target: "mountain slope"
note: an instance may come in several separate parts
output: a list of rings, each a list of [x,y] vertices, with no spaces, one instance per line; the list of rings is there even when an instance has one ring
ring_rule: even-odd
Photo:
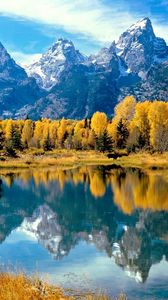
[[[96,110],[103,111],[109,115],[113,114],[115,105],[127,95],[134,95],[140,101],[145,99],[152,100],[156,99],[168,101],[168,47],[164,39],[156,37],[151,22],[148,18],[144,18],[133,25],[121,35],[118,41],[113,43],[108,47],[101,49],[98,54],[87,57],[81,54],[75,47],[71,41],[60,39],[45,53],[42,56],[40,60],[26,68],[26,72],[14,62],[2,45],[0,47],[0,116],[4,118],[6,117],[23,118],[28,114],[31,118],[36,119],[41,117],[56,118],[66,117],[67,118],[78,118],[90,117]]]
[[[156,99],[156,98],[168,101],[167,74],[168,48],[164,40],[155,36],[151,22],[148,18],[144,18],[133,25],[121,35],[117,43],[113,42],[109,48],[104,48],[96,55],[92,55],[88,58],[76,59],[74,60],[67,56],[65,61],[60,65],[60,61],[57,58],[57,54],[51,70],[49,62],[51,58],[50,55],[51,49],[42,57],[48,57],[45,61],[45,65],[51,76],[55,78],[51,84],[47,95],[36,102],[30,113],[34,119],[36,110],[38,112],[38,116],[42,116],[46,117],[50,115],[54,118],[64,117],[75,118],[80,118],[90,116],[97,110],[103,111],[109,115],[113,114],[114,107],[118,101],[128,94],[134,94],[138,100],[151,99]],[[59,40],[55,45],[61,49],[66,45],[67,41]],[[43,83],[43,87],[47,88],[48,78]],[[55,67],[57,77],[52,74]],[[63,66],[63,71],[59,71]],[[41,69],[43,65],[41,61]],[[74,46],[70,46],[74,49]]]
[[[46,89],[50,89],[56,84],[60,81],[61,77],[72,65],[79,64],[84,62],[86,58],[77,50],[75,48],[72,42],[67,40],[59,39],[47,52],[43,54],[39,61],[29,66],[26,70],[29,76],[33,76],[36,80],[38,84],[42,87]]]
[[[20,108],[24,113],[24,107],[28,105],[32,105],[39,97],[41,95],[45,93],[41,91],[36,82],[35,79],[28,77],[24,69],[19,66],[15,62],[10,56],[2,44],[0,44],[0,114],[2,118],[17,117],[17,112]],[[18,117],[22,116],[19,113]],[[23,118],[25,115],[23,112]]]
[[[119,40],[116,45],[117,51],[119,56],[124,60],[130,71],[136,73],[143,78],[143,73],[149,70],[152,64],[156,64],[161,62],[168,58],[168,48],[164,40],[155,36],[152,26],[151,21],[147,18],[141,20],[134,25],[133,25],[125,32],[120,36]]]

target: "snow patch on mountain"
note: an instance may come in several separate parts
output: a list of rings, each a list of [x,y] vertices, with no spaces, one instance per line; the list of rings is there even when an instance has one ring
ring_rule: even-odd
[[[39,61],[31,65],[26,68],[26,71],[28,75],[34,77],[39,85],[40,86],[48,90],[49,90],[60,81],[60,79],[64,72],[70,68],[72,66],[76,64],[80,64],[85,62],[87,58],[83,55],[77,50],[75,48],[72,42],[67,40],[61,39],[60,39],[50,48],[49,48],[47,52],[43,54]]]
[[[57,222],[57,217],[55,213],[46,205],[42,205],[36,210],[34,212],[32,217],[25,218],[18,230],[38,241],[56,257],[58,256],[59,248],[60,243],[62,239],[61,228]]]
[[[140,20],[135,24],[131,25],[132,26],[128,29],[128,33],[129,32],[133,33],[134,31],[139,29],[143,30],[146,29],[147,25],[148,27],[149,22],[151,27],[151,20],[150,22],[149,18],[144,18]]]

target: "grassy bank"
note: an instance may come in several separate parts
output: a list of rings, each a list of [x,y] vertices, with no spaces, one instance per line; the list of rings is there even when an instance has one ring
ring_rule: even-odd
[[[39,167],[39,168],[59,166],[70,167],[87,164],[94,165],[94,164],[105,165],[116,164],[125,167],[136,167],[145,169],[148,168],[168,168],[168,152],[161,154],[156,153],[152,154],[141,152],[134,154],[130,154],[127,156],[118,157],[118,159],[108,158],[106,154],[94,151],[57,150],[50,152],[44,152],[41,150],[32,151],[18,152],[16,158],[12,158],[1,155],[0,158],[0,168],[34,168]]]
[[[72,290],[69,294],[68,291],[63,291],[63,289],[47,284],[36,278],[36,279],[26,277],[22,274],[16,275],[5,273],[0,273],[0,299],[3,300],[75,300],[79,299],[88,300],[110,300],[109,296],[101,295],[97,295],[93,293],[86,293],[86,294],[78,292],[73,295]],[[120,295],[116,300],[126,300],[126,297],[124,295]]]

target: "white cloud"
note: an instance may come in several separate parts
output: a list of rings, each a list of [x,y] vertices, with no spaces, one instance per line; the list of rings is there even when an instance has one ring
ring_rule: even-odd
[[[54,27],[60,28],[69,33],[76,33],[82,37],[80,38],[88,38],[105,45],[115,40],[117,40],[120,34],[139,19],[146,16],[139,15],[141,12],[133,15],[126,6],[121,7],[121,3],[114,0],[113,3],[107,5],[103,4],[103,0],[4,0],[6,1],[0,0],[0,14],[6,15],[22,19],[27,19],[36,22],[53,26],[52,31]],[[39,58],[40,54],[36,54],[30,55],[15,51],[16,52],[11,51],[10,53],[19,64],[28,65]],[[164,38],[168,41],[167,36],[168,27],[161,23],[158,23],[158,19],[153,19],[154,30],[157,35]]]
[[[34,62],[35,62],[40,59],[41,55],[40,53],[32,54],[26,54],[21,52],[15,51],[9,51],[11,56],[16,62],[17,63],[23,67],[24,67],[33,63]]]
[[[137,16],[132,16],[129,12],[117,5],[116,0],[114,5],[109,6],[102,3],[102,0],[33,0],[7,0],[3,1],[0,1],[0,12],[3,14],[16,16],[39,22],[46,24],[62,27],[65,31],[73,33],[80,33],[97,41],[102,42],[108,42],[118,38],[119,34],[125,29],[137,21]]]

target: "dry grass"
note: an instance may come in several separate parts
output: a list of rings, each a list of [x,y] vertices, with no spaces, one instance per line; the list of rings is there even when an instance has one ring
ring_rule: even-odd
[[[84,300],[110,300],[111,298],[103,294],[99,295],[91,294],[80,294],[72,296],[67,296],[61,288],[54,287],[47,284],[38,279],[27,278],[25,275],[21,274],[16,275],[7,273],[0,273],[0,300],[75,300],[79,299]],[[122,293],[118,298],[112,300],[128,300]]]
[[[119,164],[124,167],[136,167],[145,169],[154,168],[152,169],[158,168],[167,169],[168,167],[168,152],[161,154],[156,153],[152,154],[144,152],[140,152],[136,154],[131,154],[128,156],[124,156],[118,159],[117,160],[117,164]]]
[[[4,273],[3,273],[1,274],[0,275],[0,299],[3,300],[41,300],[45,299],[49,300],[68,299],[73,299],[70,297],[66,297],[63,293],[63,291],[59,288],[50,287],[50,286],[41,282],[40,280],[36,279],[31,279],[27,278],[22,274],[17,275],[17,276]]]
[[[8,158],[4,161],[0,161],[0,168],[10,168],[14,169],[18,168],[22,169],[35,168],[39,167],[40,168],[56,166],[64,166],[70,167],[78,165],[85,165],[83,164],[92,165],[104,165],[115,164],[120,165],[124,167],[152,168],[168,168],[168,152],[161,154],[156,154],[158,153],[152,155],[148,153],[143,152],[135,154],[131,154],[128,156],[123,156],[117,159],[108,159],[106,154],[101,153],[94,151],[86,151],[64,150],[55,150],[51,152],[44,153],[44,151],[40,150],[37,151],[33,150],[29,150],[23,153],[18,153],[18,158]]]
[[[71,166],[81,164],[109,164],[110,162],[106,155],[92,151],[80,151],[56,150],[54,151],[45,153],[41,151],[30,151],[22,153],[18,153],[18,157],[16,158],[12,158],[6,157],[5,161],[1,160],[0,161],[0,168],[22,168],[20,169],[26,168],[30,168],[56,166]]]

